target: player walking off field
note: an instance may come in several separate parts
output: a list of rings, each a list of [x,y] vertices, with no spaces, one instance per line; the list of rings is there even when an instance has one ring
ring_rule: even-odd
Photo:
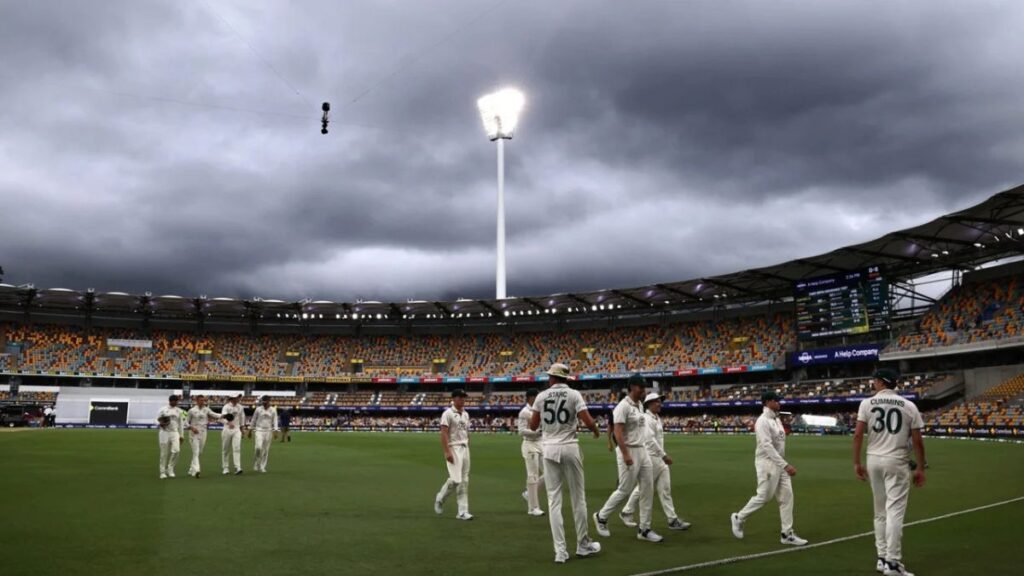
[[[192,455],[192,459],[188,474],[197,479],[201,476],[200,458],[206,444],[209,420],[219,420],[222,416],[206,406],[206,398],[203,394],[195,397],[196,405],[191,407],[187,413],[186,424],[191,433],[189,437]]]
[[[184,423],[181,410],[178,406],[178,396],[173,394],[168,397],[168,404],[159,411],[157,416],[159,445],[160,449],[160,479],[176,477],[174,472],[180,451],[180,445],[183,438]]]
[[[290,429],[291,417],[291,409],[285,406],[279,413],[280,438],[280,442],[291,441]]]
[[[538,393],[537,389],[529,389],[526,395],[526,404],[521,410],[517,419],[517,429],[522,438],[521,453],[525,463],[527,478],[526,490],[523,495],[527,502],[528,514],[532,516],[544,516],[544,511],[540,508],[538,492],[543,476],[542,470],[543,464],[543,450],[541,444],[542,432],[531,430],[529,425],[533,412],[532,407]]]
[[[457,519],[467,521],[474,519],[469,510],[468,489],[470,466],[469,435],[470,419],[464,408],[466,392],[460,389],[452,392],[452,406],[445,410],[440,421],[440,436],[448,473],[448,477],[435,498],[434,510],[438,514],[442,514],[444,504],[450,495],[455,491],[457,499]]]
[[[769,391],[762,395],[763,412],[754,425],[756,442],[755,463],[757,482],[756,493],[741,511],[731,515],[732,530],[735,537],[741,540],[744,536],[743,526],[746,519],[772,499],[776,499],[779,505],[781,524],[781,544],[802,546],[808,543],[793,532],[793,508],[794,504],[791,477],[796,475],[797,470],[785,460],[785,449],[786,433],[779,418],[779,412],[781,408],[781,396],[775,392]]]
[[[270,397],[265,395],[261,397],[261,405],[256,408],[251,419],[251,426],[254,433],[255,443],[255,454],[254,471],[265,473],[274,433],[278,431],[278,420],[276,409],[270,405]]]
[[[645,447],[652,461],[654,490],[657,494],[667,519],[669,530],[685,530],[689,528],[690,524],[679,519],[676,513],[671,492],[671,478],[669,466],[674,462],[664,449],[664,428],[660,416],[663,397],[656,392],[652,392],[645,397],[644,403],[647,432]],[[619,518],[628,526],[635,528],[636,524],[633,520],[633,513],[636,509],[640,498],[640,490],[638,485],[633,491]]]
[[[598,534],[606,538],[612,534],[606,522],[619,506],[627,501],[635,488],[639,488],[640,493],[638,498],[639,516],[637,539],[660,543],[664,539],[650,528],[653,502],[653,467],[650,455],[645,447],[647,432],[646,419],[639,405],[645,396],[646,382],[641,375],[635,374],[628,379],[627,394],[614,409],[612,418],[615,442],[617,447],[616,456],[618,468],[618,485],[600,511],[596,512],[593,518]]]
[[[916,487],[924,486],[926,478],[923,464],[911,471],[908,438],[912,444],[918,463],[926,462],[922,434],[923,420],[916,405],[911,401],[900,396],[892,389],[896,386],[898,375],[894,370],[882,369],[875,373],[873,382],[876,393],[860,403],[853,445],[854,471],[859,480],[869,480],[873,494],[875,539],[877,556],[876,570],[888,576],[912,576],[902,563],[902,531],[909,496],[911,477]],[[867,468],[861,465],[861,451],[865,432],[867,436]]]
[[[242,432],[245,426],[245,413],[244,408],[240,403],[241,393],[230,397],[227,404],[222,407],[221,415],[226,418],[229,414],[234,417],[232,421],[225,421],[221,432],[222,444],[221,456],[222,466],[222,474],[226,475],[230,473],[229,460],[233,459],[235,474],[239,475],[243,473],[241,462],[241,446]]]
[[[542,431],[543,473],[548,499],[548,516],[553,539],[556,563],[565,563],[569,558],[565,538],[562,511],[563,486],[568,485],[577,539],[576,556],[587,557],[600,553],[601,545],[589,538],[583,462],[577,439],[577,428],[580,421],[592,432],[595,438],[600,438],[600,432],[580,392],[568,387],[567,383],[571,378],[569,368],[562,363],[554,363],[548,371],[549,387],[538,394],[534,402],[529,428]]]

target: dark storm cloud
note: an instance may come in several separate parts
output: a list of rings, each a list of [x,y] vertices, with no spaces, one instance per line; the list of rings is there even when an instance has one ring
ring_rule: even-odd
[[[10,2],[0,8],[0,227],[0,263],[14,283],[190,295],[384,299],[480,297],[493,291],[494,148],[483,136],[475,111],[475,96],[504,83],[519,84],[529,95],[520,135],[508,145],[509,292],[523,295],[628,286],[713,275],[814,254],[921,222],[1018,183],[1024,140],[1019,59],[1024,8],[1015,3],[899,2],[874,7],[863,3],[653,2],[482,2],[242,3],[211,2]],[[331,135],[319,135],[319,102],[333,102]]]

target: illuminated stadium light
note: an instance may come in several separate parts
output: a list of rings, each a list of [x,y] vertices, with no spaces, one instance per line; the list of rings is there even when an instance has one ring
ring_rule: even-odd
[[[984,248],[984,244],[980,243],[981,242],[978,242],[974,243],[974,246],[978,248]]]
[[[1020,236],[1024,236],[1024,228],[1018,228],[1017,230],[1017,234]]]
[[[497,177],[498,189],[496,259],[496,299],[506,299],[505,228],[504,184],[504,141],[511,139],[520,117],[525,101],[523,94],[518,90],[511,88],[506,88],[482,97],[476,102],[489,140],[497,142]]]
[[[477,104],[485,130],[490,140],[511,139],[518,122],[525,103],[525,98],[522,92],[513,88],[506,88],[484,96],[478,99]]]
[[[596,311],[597,309],[597,305],[592,305],[591,311],[592,309],[592,311]]]
[[[352,317],[353,320],[357,320],[359,317],[360,316],[356,313],[354,313],[353,312]]]

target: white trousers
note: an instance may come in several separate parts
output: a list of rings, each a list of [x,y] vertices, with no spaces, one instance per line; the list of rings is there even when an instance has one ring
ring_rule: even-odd
[[[873,494],[874,514],[874,526],[877,556],[891,562],[902,561],[902,536],[904,519],[908,502],[912,474],[906,460],[876,456],[867,456],[867,469]]]
[[[225,427],[221,432],[222,444],[221,456],[222,466],[223,470],[229,470],[229,457],[233,457],[234,467],[236,471],[241,470],[241,442],[242,436],[241,431],[237,428],[229,428]]]
[[[205,446],[207,438],[207,430],[201,429],[199,434],[189,433],[189,438],[191,450],[191,464],[189,470],[190,474],[200,473],[200,458]]]
[[[628,500],[634,489],[639,489],[638,503],[639,507],[639,519],[638,523],[640,530],[650,529],[653,501],[653,468],[650,456],[644,446],[630,447],[630,453],[634,464],[627,466],[622,457],[621,450],[616,449],[616,453],[618,469],[618,486],[608,499],[600,511],[599,516],[603,519],[609,518],[617,508]]]
[[[525,464],[527,479],[526,485],[527,489],[527,503],[528,511],[540,508],[539,495],[539,489],[540,483],[543,479],[543,451],[539,442],[529,442],[523,441],[521,451]]]
[[[457,496],[458,514],[469,514],[468,493],[468,488],[470,468],[470,456],[469,447],[465,445],[454,445],[449,447],[453,456],[453,462],[445,461],[448,473],[448,477],[435,498],[443,504],[454,491]]]
[[[254,430],[255,446],[255,452],[254,471],[265,471],[268,460],[270,448],[273,442],[273,432],[270,430]]]
[[[582,455],[577,444],[549,445],[543,447],[543,476],[548,498],[548,517],[553,539],[555,553],[567,553],[562,513],[563,497],[563,486],[568,486],[577,540],[577,547],[590,541],[588,530],[588,516],[585,491],[585,480]]]
[[[180,451],[180,436],[174,431],[159,430],[159,436],[160,458],[160,473],[169,475],[174,473],[174,471]]]
[[[674,506],[671,490],[671,476],[670,467],[661,460],[652,457],[654,492],[657,494],[667,520],[671,521],[678,518]],[[640,490],[638,485],[633,491],[626,505],[623,509],[623,514],[631,514],[636,510],[640,497]]]
[[[755,462],[757,478],[757,486],[756,493],[738,514],[741,521],[745,521],[748,517],[774,498],[779,504],[781,527],[781,533],[788,533],[793,527],[793,512],[794,502],[791,479],[782,467],[770,462]]]

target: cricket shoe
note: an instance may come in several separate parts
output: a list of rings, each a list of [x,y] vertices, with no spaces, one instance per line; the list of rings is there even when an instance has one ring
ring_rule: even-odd
[[[683,531],[688,529],[692,526],[689,522],[683,521],[677,518],[674,518],[668,522],[668,529],[673,530]]]
[[[474,516],[471,514],[467,512],[463,513],[459,513],[456,517],[456,519],[464,521],[469,521],[473,520]]]
[[[235,475],[241,475],[243,474],[243,470],[242,469],[238,469],[237,471],[236,469]]]
[[[657,543],[662,542],[664,538],[655,532],[651,529],[642,529],[637,531],[637,539]]]
[[[623,511],[619,513],[619,517],[622,522],[628,527],[632,528],[636,528],[638,525],[634,518],[633,513],[628,513]]]
[[[193,476],[195,479],[199,479],[201,473],[198,471],[196,471],[193,475]]]
[[[584,558],[598,554],[601,550],[601,544],[587,539],[578,544],[576,553],[577,557]]]
[[[876,564],[876,572],[880,573],[884,573],[886,568],[887,568],[887,564],[884,558],[878,557]]]
[[[795,534],[791,529],[789,532],[781,534],[780,543],[788,545],[797,546],[804,546],[809,542],[805,539],[801,538]]]
[[[259,471],[261,472],[259,473],[265,473],[263,474],[267,473],[267,470],[265,468],[261,468]]]
[[[607,519],[600,518],[599,513],[595,512],[592,517],[595,525],[596,530],[600,536],[606,538],[612,536],[607,524]]]
[[[167,475],[170,478],[174,478],[176,477],[174,473],[175,472],[169,471],[168,470]]]
[[[739,517],[738,513],[733,513],[730,518],[731,522],[732,532],[734,536],[738,539],[744,539],[743,521]]]
[[[528,502],[528,491],[525,490],[522,492],[522,496],[523,500]]]
[[[558,551],[555,556],[554,562],[557,563],[562,564],[566,563],[569,559],[569,554],[565,551]]]
[[[222,474],[224,475],[228,475],[229,473],[229,469],[225,468],[222,470]]]
[[[886,570],[883,572],[884,576],[914,576],[914,574],[907,571],[904,565],[900,561],[892,562],[886,561]]]
[[[443,502],[439,500],[435,500],[434,505],[434,509],[435,513],[439,515],[443,514]]]
[[[161,479],[167,479],[168,477],[166,473],[161,473],[159,477]]]
[[[536,508],[529,511],[528,510],[528,515],[533,516],[537,516],[537,517],[546,515],[545,514],[545,513],[542,509],[538,508]]]

